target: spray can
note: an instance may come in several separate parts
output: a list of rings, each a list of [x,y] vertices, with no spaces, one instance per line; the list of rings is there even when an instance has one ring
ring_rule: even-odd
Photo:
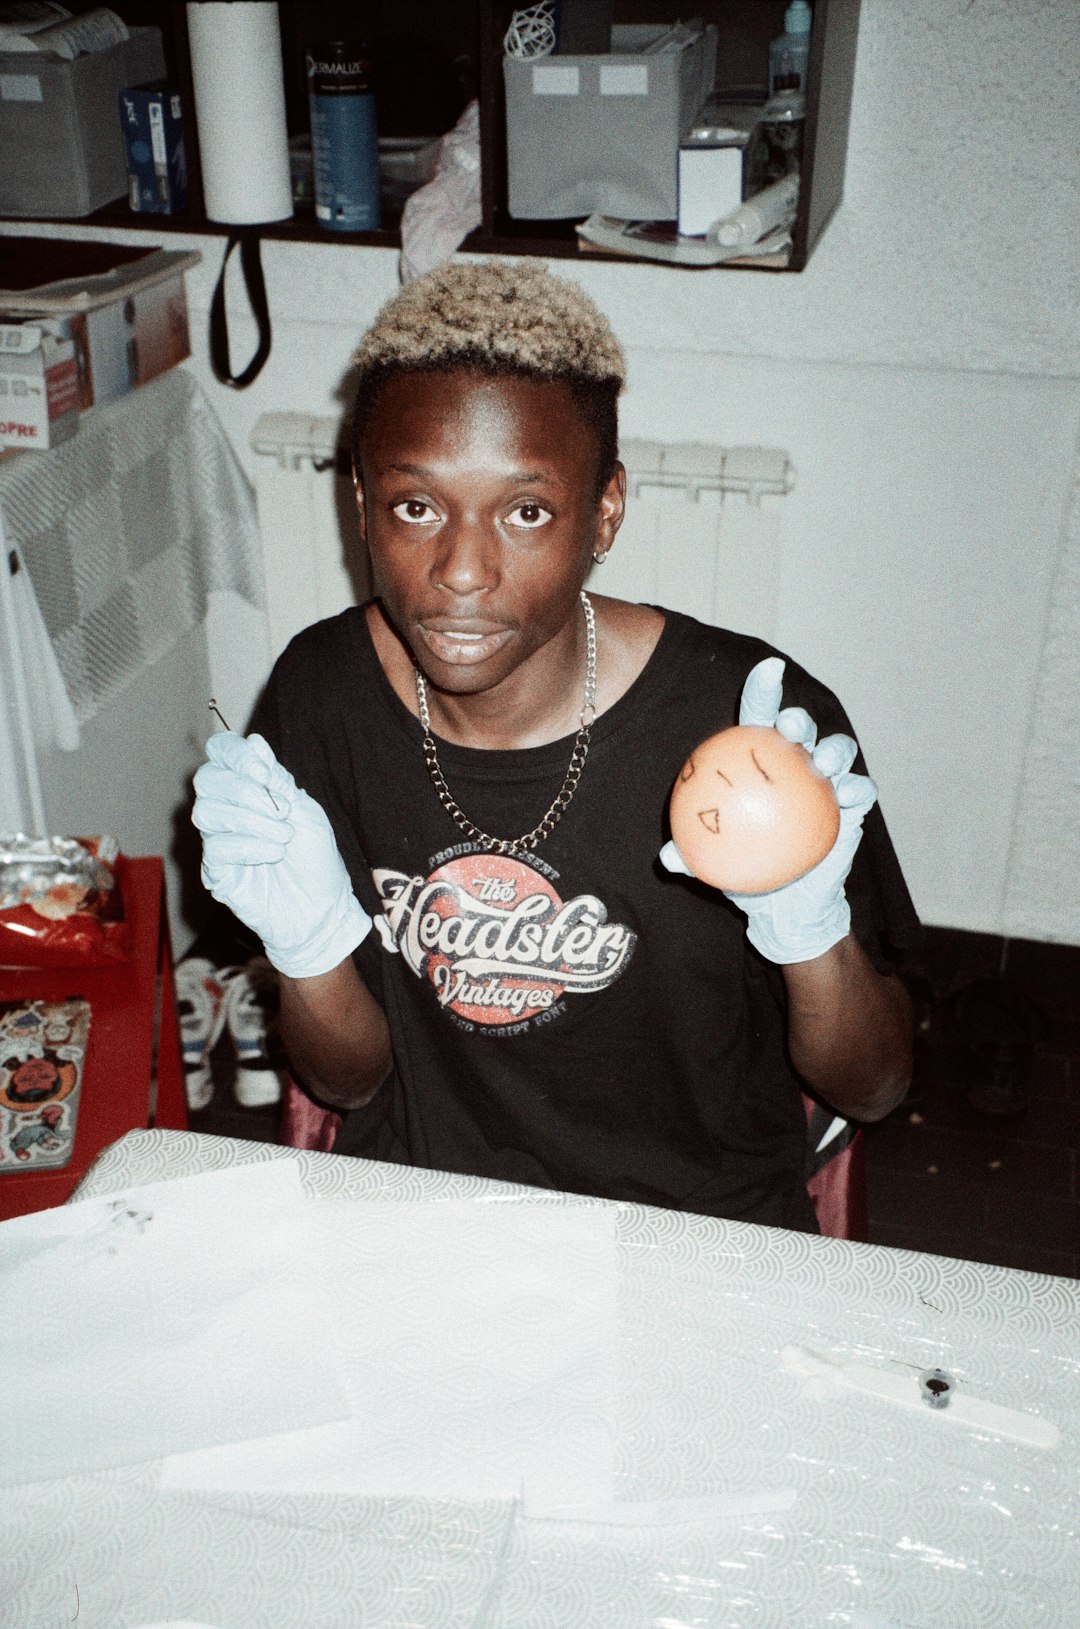
[[[371,85],[371,59],[365,46],[357,42],[331,41],[307,47],[306,66],[311,124],[316,221],[327,229],[346,232],[376,229],[380,224],[378,146],[375,100]]]

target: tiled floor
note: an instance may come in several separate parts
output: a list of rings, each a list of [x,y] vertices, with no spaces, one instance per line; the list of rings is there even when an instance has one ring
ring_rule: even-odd
[[[1080,949],[931,929],[913,982],[923,1020],[913,1089],[905,1105],[866,1132],[872,1242],[1072,1277],[1080,1276]],[[1013,1092],[1012,1113],[990,1113],[973,1106],[994,1084],[994,1058],[1001,1056],[996,1084],[1003,1095]]]
[[[918,962],[906,971],[921,1018],[916,1073],[910,1098],[886,1120],[866,1129],[871,1242],[1071,1277],[1080,1277],[1080,949],[928,928]],[[227,1036],[214,1052],[216,1090],[209,1108],[191,1117],[193,1130],[270,1142],[277,1137],[277,1108],[241,1109],[230,1090]],[[971,1105],[994,1087],[1009,1113],[991,1113]]]

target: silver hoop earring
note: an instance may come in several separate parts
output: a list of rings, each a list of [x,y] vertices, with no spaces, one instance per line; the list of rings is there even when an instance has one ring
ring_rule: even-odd
[[[594,549],[592,557],[595,563],[599,565],[603,564],[607,557],[608,550],[600,551],[595,551]]]

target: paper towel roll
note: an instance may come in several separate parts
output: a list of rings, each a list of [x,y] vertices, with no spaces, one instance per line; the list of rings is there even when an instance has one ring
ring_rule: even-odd
[[[258,0],[190,0],[186,7],[206,215],[210,220],[227,224],[245,225],[285,220],[293,215],[278,9],[277,4]]]

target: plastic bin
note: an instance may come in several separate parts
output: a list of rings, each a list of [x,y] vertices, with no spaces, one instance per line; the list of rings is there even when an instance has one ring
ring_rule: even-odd
[[[577,218],[597,212],[625,219],[676,219],[678,147],[714,84],[718,29],[711,25],[680,49],[649,52],[648,47],[670,31],[663,26],[617,25],[612,29],[613,52],[602,55],[555,55],[529,62],[504,57],[506,98],[509,213],[515,219]]]

